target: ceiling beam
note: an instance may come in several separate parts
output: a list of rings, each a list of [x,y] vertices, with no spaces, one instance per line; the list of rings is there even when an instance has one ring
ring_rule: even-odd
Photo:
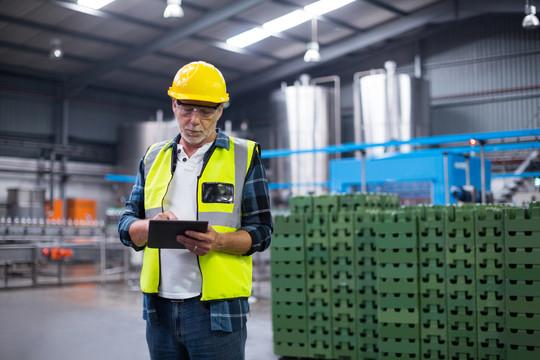
[[[245,0],[247,1],[235,2],[217,10],[212,11],[190,23],[175,29],[166,32],[158,38],[136,47],[105,63],[96,66],[84,74],[70,79],[67,84],[67,95],[72,96],[78,93],[100,76],[117,68],[125,66],[136,59],[149,54],[154,53],[164,48],[200,32],[264,2],[266,0]]]
[[[0,14],[0,21],[8,23],[40,30],[41,31],[47,31],[53,33],[79,38],[115,46],[126,48],[132,46],[129,43],[116,40],[114,40],[99,36],[95,36],[87,33],[77,31],[69,30],[59,27],[33,21],[21,18],[12,17],[8,15]]]
[[[452,1],[442,1],[410,15],[391,21],[360,34],[348,38],[332,45],[326,47],[322,47],[320,51],[323,61],[329,61],[345,55],[349,53],[372,45],[429,23],[440,17],[452,12]],[[293,74],[297,74],[319,65],[318,63],[305,63],[302,56],[280,64],[264,71],[255,76],[233,82],[229,86],[229,91],[238,94],[246,92],[270,82],[277,81]]]
[[[364,31],[364,29],[353,26],[337,19],[330,16],[324,15],[319,15],[315,17],[321,21],[343,28],[356,32],[360,32]],[[302,10],[304,7],[294,3],[288,0],[272,0],[273,2],[287,6],[288,6],[296,10]]]
[[[50,52],[49,50],[45,50],[41,48],[15,43],[11,43],[4,41],[0,40],[0,47],[7,48],[12,50],[28,52],[38,54],[44,57],[48,58]],[[96,64],[97,62],[96,60],[85,57],[75,55],[67,54],[64,51],[63,58],[77,61],[82,62],[86,64]],[[58,60],[50,60],[53,61],[60,61]]]
[[[373,28],[368,31],[353,36],[329,46],[322,47],[320,51],[322,60],[327,62],[400,35],[407,32],[432,23],[442,23],[494,12],[503,13],[515,12],[518,7],[520,11],[524,10],[512,0],[492,0],[487,7],[485,1],[477,0],[443,0],[412,13]],[[322,64],[318,63],[307,63],[303,61],[303,57],[298,57],[267,69],[254,76],[231,82],[228,87],[230,92],[237,96],[273,82],[281,81],[290,76],[301,73]]]
[[[384,9],[400,16],[404,16],[408,15],[408,13],[388,4],[378,0],[362,0],[365,2],[380,8]]]
[[[270,54],[255,50],[247,48],[241,48],[230,45],[227,43],[222,41],[218,41],[205,36],[199,35],[195,35],[191,37],[197,41],[199,41],[211,46],[221,49],[240,54],[254,56],[270,60],[277,61],[281,61],[281,59],[275,56],[270,55]],[[238,69],[233,70],[238,73]]]
[[[78,3],[62,0],[43,0],[51,4],[69,9],[108,20],[121,21],[130,22],[128,23],[154,28],[165,28],[155,24],[151,22],[145,21],[134,17],[126,16],[122,14],[115,13],[102,10],[97,10],[76,4]]]

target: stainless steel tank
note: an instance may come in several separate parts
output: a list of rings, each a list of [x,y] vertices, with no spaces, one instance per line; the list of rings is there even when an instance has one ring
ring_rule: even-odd
[[[148,147],[154,143],[164,140],[168,140],[173,138],[178,134],[179,130],[178,125],[176,121],[150,121],[122,125],[119,130],[118,137],[118,146],[117,173],[121,174],[132,175],[136,174],[140,160],[145,153]]]
[[[389,60],[385,65],[385,70],[378,70],[355,74],[354,81],[355,143],[383,143],[392,140],[408,140],[415,137],[430,136],[429,107],[429,84],[426,80],[396,73],[396,64]],[[381,146],[368,151],[372,154],[380,153],[386,151]],[[401,146],[401,151],[408,151],[410,146]]]
[[[14,219],[43,219],[46,217],[45,204],[45,189],[41,188],[30,188],[26,189],[20,188],[8,188],[7,211],[7,217]]]
[[[275,148],[295,150],[321,148],[334,144],[335,124],[332,95],[334,90],[328,87],[310,85],[308,76],[304,75],[292,86],[283,85],[281,89],[274,91],[271,95],[272,121],[276,123]],[[329,154],[322,152],[316,152],[280,157],[272,160],[270,181],[291,187],[282,190],[283,201],[290,196],[325,193],[328,189],[319,185],[328,181],[328,170]]]

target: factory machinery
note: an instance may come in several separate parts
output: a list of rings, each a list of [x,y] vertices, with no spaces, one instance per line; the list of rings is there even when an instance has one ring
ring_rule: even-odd
[[[532,203],[527,207],[486,205],[400,206],[396,195],[355,193],[343,195],[300,196],[290,199],[290,214],[277,216],[271,249],[272,311],[275,353],[288,358],[339,359],[506,359],[535,360],[540,358],[539,336],[540,298],[538,288],[540,281],[540,203]]]
[[[107,220],[96,221],[95,201],[88,199],[68,199],[67,220],[58,216],[59,201],[56,202],[56,214],[52,211],[47,212],[47,207],[44,200],[45,190],[38,188],[27,189],[15,188],[8,190],[8,198],[7,215],[0,218],[0,279],[0,288],[84,282],[119,280],[127,281],[129,273],[129,255],[125,247],[118,242],[117,223],[119,210],[107,209]]]
[[[428,203],[433,204],[484,203],[495,201],[509,202],[517,186],[510,186],[511,190],[500,196],[491,192],[491,179],[503,175],[522,179],[540,176],[540,172],[525,173],[530,160],[538,157],[540,129],[431,136],[429,94],[429,82],[422,77],[421,69],[415,67],[415,76],[396,73],[396,64],[388,60],[383,68],[355,73],[353,77],[353,128],[342,132],[340,96],[340,77],[334,76],[312,79],[304,75],[290,87],[285,84],[271,94],[272,116],[277,127],[272,150],[263,151],[262,157],[270,160],[270,176],[273,204],[287,206],[289,197],[295,196],[331,193],[345,193],[353,191],[398,193],[402,204]],[[488,152],[527,153],[527,160],[511,174],[492,174]],[[348,137],[353,143],[343,142]],[[332,86],[321,86],[329,82]]]

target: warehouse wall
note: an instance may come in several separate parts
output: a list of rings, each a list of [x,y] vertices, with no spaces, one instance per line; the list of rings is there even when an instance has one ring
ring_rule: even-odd
[[[456,28],[452,33],[443,34],[439,37],[426,40],[423,46],[425,50],[425,69],[432,86],[432,121],[434,134],[521,129],[540,126],[538,115],[540,104],[540,32],[523,30],[520,26],[521,17],[507,17],[481,18],[465,26]]]
[[[77,145],[88,152],[82,156],[72,155],[76,160],[116,164],[115,149],[117,138],[117,128],[122,124],[155,119],[156,110],[163,108],[170,109],[170,103],[165,95],[162,99],[124,92],[90,88],[73,98],[61,96],[62,88],[58,79],[44,77],[40,79],[19,75],[2,73],[0,77],[0,134],[2,139],[25,140],[40,144],[61,144],[65,141],[70,145]],[[7,146],[4,144],[0,146],[0,156],[38,157],[39,150],[22,149],[17,146]],[[67,126],[64,133],[63,121],[65,117]]]

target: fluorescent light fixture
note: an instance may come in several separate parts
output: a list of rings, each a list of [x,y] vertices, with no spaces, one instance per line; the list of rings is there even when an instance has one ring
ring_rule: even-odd
[[[321,0],[304,7],[305,11],[315,15],[322,15],[342,7],[356,0]]]
[[[271,33],[263,28],[257,27],[230,38],[226,42],[230,45],[242,48],[246,47],[252,44],[267,38],[271,36]]]
[[[226,42],[230,45],[242,48],[246,47],[271,36],[271,33],[277,33],[285,31],[308,21],[314,16],[322,15],[331,11],[335,10],[348,4],[356,0],[320,0],[304,7],[304,10],[297,10],[265,23],[260,27],[252,29],[228,39]]]
[[[77,1],[78,5],[90,8],[97,10],[110,3],[115,0],[79,0]]]
[[[183,10],[181,6],[181,0],[167,0],[167,5],[164,11],[163,16],[165,18],[180,18],[184,16],[184,14]]]
[[[278,33],[289,29],[308,21],[313,17],[309,14],[302,10],[297,10],[263,24],[263,28],[275,33]]]

